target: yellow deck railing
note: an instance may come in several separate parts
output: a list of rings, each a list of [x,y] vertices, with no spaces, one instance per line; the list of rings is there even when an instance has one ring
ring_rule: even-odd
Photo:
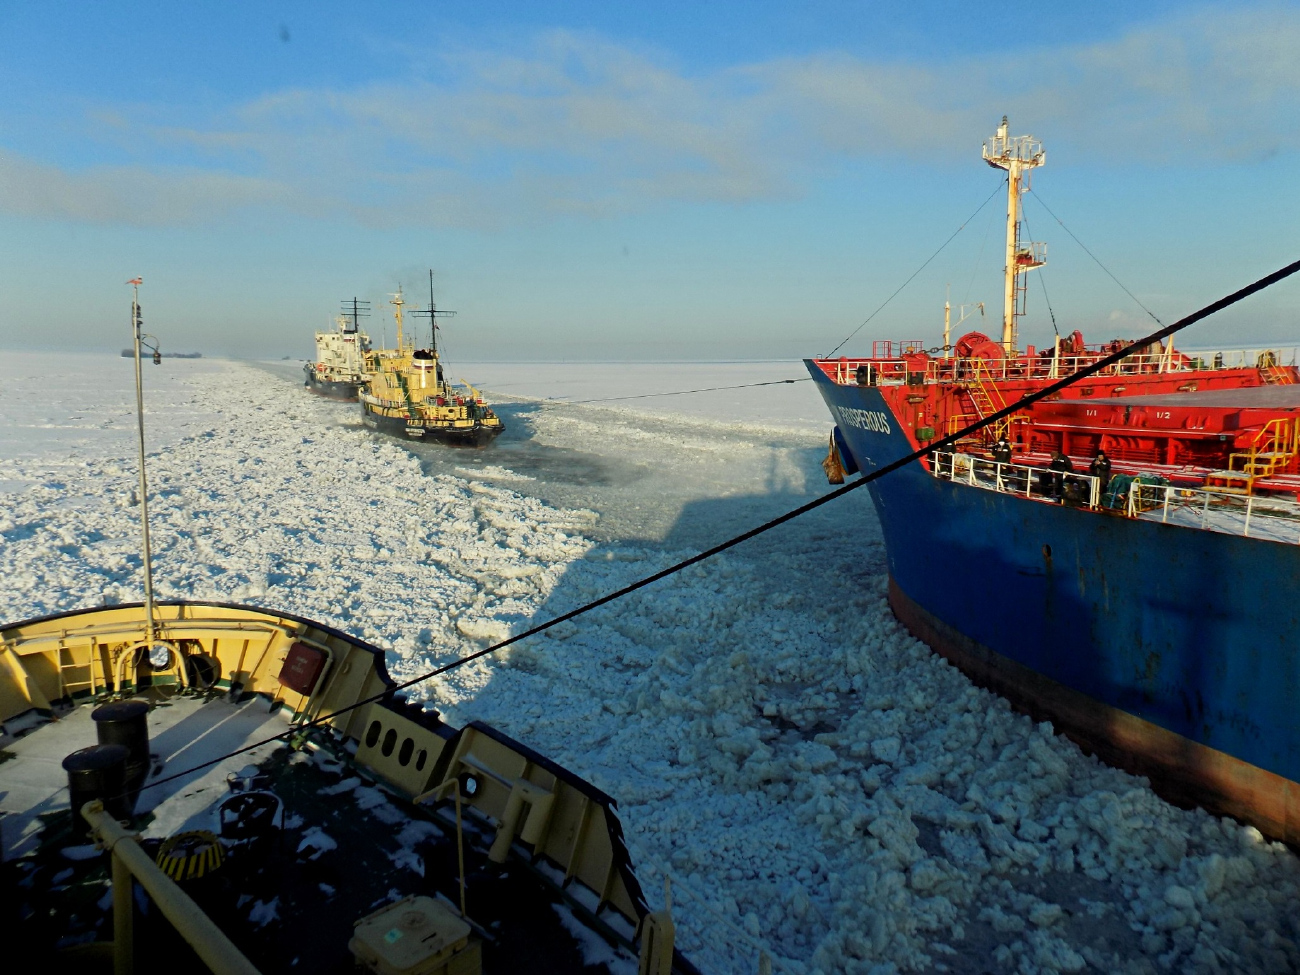
[[[1253,486],[1254,480],[1268,477],[1289,465],[1300,450],[1300,419],[1295,420],[1280,417],[1270,420],[1257,434],[1249,451],[1231,453],[1229,457],[1229,471],[1244,473]]]
[[[969,360],[972,367],[972,378],[966,386],[982,419],[1004,408],[1007,404],[994,380],[994,375],[983,359],[973,358]],[[1010,429],[1010,418],[1003,418],[992,425],[991,432],[996,439],[1006,436]]]
[[[133,883],[139,883],[166,917],[209,969],[217,975],[259,975],[258,970],[188,895],[177,886],[138,845],[135,838],[105,813],[101,802],[95,799],[80,810],[82,817],[92,826],[96,840],[112,854],[111,875],[112,879],[114,940],[113,945],[115,975],[130,975],[134,970],[133,901]]]

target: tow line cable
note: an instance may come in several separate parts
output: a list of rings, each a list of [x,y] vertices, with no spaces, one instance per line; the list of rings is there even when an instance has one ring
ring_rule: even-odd
[[[737,385],[715,387],[669,392],[661,392],[615,397],[580,400],[565,400],[550,398],[547,402],[572,405],[632,400],[656,397],[673,396],[718,391],[742,389],[783,384],[792,384],[811,380],[811,376],[802,378],[768,381]]]
[[[1122,290],[1154,321],[1159,325],[1163,325],[1160,319],[1128,289],[1074,233],[1063,222],[1046,203],[1036,191],[1032,196],[1046,211],[1087,254],[1112,281]]]
[[[935,259],[987,205],[1007,182],[1003,179],[984,201],[917,269],[856,328],[833,349],[821,358],[827,359],[834,355],[869,323]]]
[[[296,736],[361,707],[383,700],[398,692],[472,662],[630,594],[723,552],[839,498],[1007,417],[1021,408],[1039,401],[1148,347],[1299,272],[1300,261],[1295,261],[1167,326],[1148,335],[954,433],[933,442],[799,507],[695,555],[516,635],[452,661],[348,706],[292,727],[280,733],[147,784],[143,788],[147,789],[188,776],[199,770],[272,743]]]

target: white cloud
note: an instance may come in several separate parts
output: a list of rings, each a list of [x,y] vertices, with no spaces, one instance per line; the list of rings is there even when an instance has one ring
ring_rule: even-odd
[[[195,169],[136,166],[103,167],[76,174],[53,165],[39,163],[0,149],[0,210],[24,216],[97,223],[117,223],[149,226],[202,222],[251,206],[290,203],[296,199],[293,190],[271,179]]]
[[[69,169],[0,154],[0,206],[12,212],[101,222],[182,223],[203,222],[244,207],[274,204],[302,214],[344,214],[370,224],[501,225],[566,213],[607,214],[646,208],[668,200],[741,202],[791,194],[810,173],[849,161],[902,154],[921,162],[968,162],[1002,114],[1048,141],[1050,151],[1110,164],[1220,164],[1294,151],[1300,138],[1300,10],[1273,6],[1242,12],[1204,11],[1142,28],[1103,43],[972,57],[942,66],[870,62],[831,52],[692,75],[667,60],[595,38],[560,31],[540,37],[527,52],[461,52],[439,62],[439,81],[391,81],[348,90],[285,90],[207,117],[159,106],[116,115],[114,142],[123,124],[146,155],[133,167]],[[187,152],[196,162],[181,170],[151,163],[148,146],[159,155]]]

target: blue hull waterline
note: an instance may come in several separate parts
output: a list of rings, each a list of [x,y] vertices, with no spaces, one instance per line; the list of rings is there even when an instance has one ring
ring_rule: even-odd
[[[1037,501],[934,477],[917,461],[869,485],[887,547],[892,608],[911,631],[976,679],[1062,730],[1105,760],[1147,776],[1166,797],[1246,819],[1269,835],[1300,845],[1300,601],[1300,545],[1236,536]],[[876,387],[836,384],[811,360],[808,368],[837,424],[837,438],[849,467],[869,472],[914,450]]]

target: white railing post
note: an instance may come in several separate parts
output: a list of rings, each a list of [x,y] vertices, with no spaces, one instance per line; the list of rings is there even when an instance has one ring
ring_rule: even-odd
[[[1167,523],[1171,490],[1171,485],[1165,485],[1164,488],[1165,494],[1162,515],[1162,523]]]
[[[1249,530],[1253,501],[1253,496],[1248,495],[1247,500],[1246,513],[1243,534],[1245,537],[1249,537]]]

